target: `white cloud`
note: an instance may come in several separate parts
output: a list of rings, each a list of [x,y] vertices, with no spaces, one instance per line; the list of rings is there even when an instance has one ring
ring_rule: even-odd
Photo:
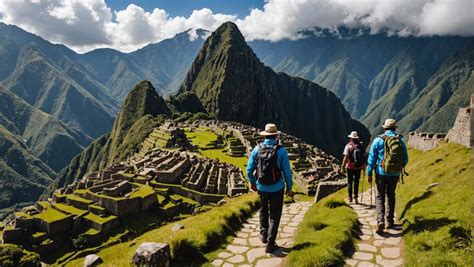
[[[14,24],[53,42],[62,43],[78,51],[86,51],[98,47],[110,47],[124,51],[130,51],[141,47],[151,42],[156,42],[169,38],[182,31],[200,28],[212,31],[225,21],[235,21],[248,40],[259,39],[276,41],[287,38],[294,39],[301,37],[297,34],[302,30],[314,27],[329,28],[339,24],[351,27],[369,27],[373,33],[386,29],[390,34],[407,35],[459,35],[470,36],[474,35],[474,5],[472,0],[321,0],[267,0],[262,9],[252,9],[246,17],[239,18],[235,15],[215,13],[206,8],[195,10],[187,17],[171,17],[165,10],[157,8],[148,12],[139,6],[131,4],[124,10],[113,11],[103,0],[0,0],[0,21],[10,24]],[[196,38],[195,32],[191,31],[190,38]]]
[[[243,19],[236,21],[248,39],[263,39],[276,41],[285,38],[298,38],[298,32],[315,26],[326,28],[336,25],[345,25],[351,27],[368,27],[374,34],[384,29],[391,34],[406,35],[461,35],[470,36],[474,35],[474,5],[472,0],[361,0],[298,0],[291,1],[280,0],[270,0],[265,4],[263,9],[253,9],[249,15]]]
[[[112,14],[110,9],[103,1],[89,0],[2,0],[0,3],[0,12],[2,15],[2,21],[8,24],[15,24],[29,31],[37,34],[49,40],[65,44],[75,48],[79,48],[83,46],[106,45],[112,45],[105,30],[105,24],[112,19]]]

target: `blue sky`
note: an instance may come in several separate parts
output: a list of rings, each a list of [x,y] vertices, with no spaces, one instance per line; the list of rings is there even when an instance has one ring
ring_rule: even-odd
[[[155,8],[165,9],[171,16],[189,16],[192,12],[194,10],[205,8],[209,8],[215,13],[235,14],[242,18],[249,14],[250,9],[254,8],[258,8],[262,9],[264,4],[264,0],[137,0],[133,1],[127,0],[106,0],[106,3],[114,10],[123,10],[130,4],[134,4],[140,6],[147,11],[151,12]]]

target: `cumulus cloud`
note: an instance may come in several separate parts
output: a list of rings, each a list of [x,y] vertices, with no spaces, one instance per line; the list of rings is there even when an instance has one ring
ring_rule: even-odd
[[[0,3],[0,9],[1,19],[4,23],[17,25],[28,31],[32,32],[52,41],[66,44],[70,46],[78,48],[83,46],[112,45],[109,39],[104,25],[112,19],[111,9],[102,1],[88,0],[3,0]]]
[[[117,45],[123,50],[133,50],[151,42],[155,42],[172,37],[176,34],[191,29],[202,29],[213,30],[226,21],[232,21],[236,20],[236,16],[232,15],[219,14],[214,14],[211,10],[206,8],[198,10],[194,10],[191,15],[187,18],[179,16],[177,17],[170,17],[165,10],[156,8],[151,12],[147,12],[142,8],[132,4],[125,9],[115,13],[116,21],[107,24],[107,28],[113,43]],[[193,35],[189,38],[196,38]],[[195,34],[193,31],[191,34]]]
[[[460,35],[469,36],[474,35],[474,5],[472,0],[357,0],[297,0],[293,1],[279,0],[269,0],[262,9],[253,9],[248,16],[237,21],[238,24],[249,39],[263,39],[275,41],[285,38],[291,39],[299,37],[298,32],[317,26],[323,28],[329,28],[335,26],[343,25],[354,28],[361,27],[369,28],[373,34],[384,30],[390,34],[407,35]]]
[[[248,40],[260,39],[275,41],[283,39],[296,39],[301,37],[299,33],[303,30],[314,27],[327,28],[342,25],[354,28],[362,27],[370,29],[373,34],[382,31],[403,36],[412,35],[457,35],[470,36],[474,35],[474,5],[472,0],[300,0],[267,0],[262,9],[252,9],[247,16],[239,18],[235,15],[216,13],[206,8],[195,10],[187,17],[180,16],[172,17],[165,10],[157,8],[149,12],[139,6],[132,4],[122,10],[113,11],[103,0],[0,0],[0,21],[10,24],[14,24],[54,42],[66,44],[77,51],[83,52],[98,47],[110,47],[124,51],[130,51],[141,47],[151,42],[157,42],[189,29],[204,29],[212,31],[225,21],[235,21]],[[190,38],[196,38],[196,34],[191,31]]]
[[[50,41],[64,44],[79,52],[84,52],[99,47],[110,47],[124,51],[132,51],[152,42],[157,42],[172,37],[176,34],[191,29],[198,29],[215,30],[218,26],[227,21],[235,21],[238,16],[214,13],[209,9],[205,8],[193,11],[189,17],[172,17],[164,10],[156,8],[151,12],[146,12],[142,7],[132,4],[123,10],[113,11],[107,6],[104,0],[0,0],[0,22],[17,25],[30,32],[37,34]],[[190,38],[196,38],[195,32],[191,32]]]

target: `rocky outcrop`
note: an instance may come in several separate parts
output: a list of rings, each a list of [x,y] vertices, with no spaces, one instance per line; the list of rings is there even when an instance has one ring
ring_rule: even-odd
[[[84,261],[84,267],[90,267],[95,266],[102,262],[101,258],[96,254],[90,254],[88,255],[87,255]]]
[[[148,267],[168,267],[170,264],[170,260],[171,256],[170,251],[170,247],[168,244],[151,242],[147,242],[140,244],[133,256],[132,261],[133,265]]]
[[[182,93],[189,92],[194,92],[208,113],[221,120],[234,121],[262,128],[267,122],[274,122],[285,132],[294,135],[335,155],[341,155],[347,133],[353,130],[358,131],[364,141],[368,141],[370,135],[367,129],[357,121],[353,120],[340,101],[332,92],[310,81],[275,72],[261,63],[247,43],[235,24],[228,22],[219,27],[205,42],[188,73],[180,90]]]
[[[446,137],[450,142],[454,143],[458,143],[464,146],[469,147],[474,147],[474,138],[473,134],[474,128],[474,117],[472,113],[474,109],[474,95],[471,95],[470,106],[465,108],[461,108],[459,111],[453,126],[449,131]]]

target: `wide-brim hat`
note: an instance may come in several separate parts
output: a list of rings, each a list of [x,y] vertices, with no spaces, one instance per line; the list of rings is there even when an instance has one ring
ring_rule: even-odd
[[[354,139],[359,139],[358,133],[356,131],[352,131],[350,135],[348,135],[349,138]]]
[[[259,134],[262,136],[273,136],[278,135],[282,132],[278,131],[278,130],[275,124],[270,123],[265,125],[265,130],[260,132]]]
[[[382,128],[386,129],[389,128],[395,128],[397,127],[396,122],[394,119],[386,119],[383,125],[382,124]]]

